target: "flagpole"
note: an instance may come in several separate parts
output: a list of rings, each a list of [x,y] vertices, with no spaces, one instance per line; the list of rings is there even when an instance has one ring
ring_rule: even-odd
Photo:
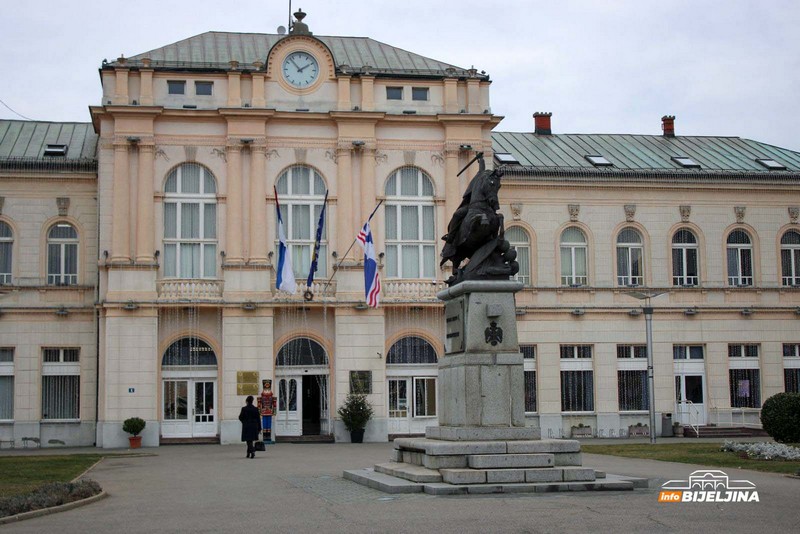
[[[334,270],[331,276],[327,281],[323,289],[323,293],[326,291],[334,277],[338,272],[339,268],[355,244],[357,240],[357,237],[353,239],[353,240],[349,247],[345,253],[334,268]],[[384,199],[381,199],[373,210],[365,224],[370,222],[372,218],[377,211],[381,204],[383,203]]]

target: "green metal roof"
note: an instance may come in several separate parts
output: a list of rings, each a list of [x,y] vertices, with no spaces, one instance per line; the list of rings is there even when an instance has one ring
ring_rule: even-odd
[[[597,155],[605,157],[614,166],[601,168],[604,174],[618,172],[671,172],[697,174],[728,172],[735,173],[760,173],[773,176],[800,172],[800,153],[751,140],[734,137],[681,136],[606,134],[564,134],[542,135],[531,133],[492,132],[494,153],[511,153],[519,162],[521,170],[539,171],[551,169],[562,172],[570,170],[578,172],[597,169],[584,156]],[[786,171],[770,171],[756,159],[771,159],[786,167]],[[673,157],[690,157],[701,168],[686,168],[674,161]]]
[[[270,49],[281,39],[291,37],[290,35],[221,32],[211,31],[127,58],[127,65],[138,66],[143,58],[150,58],[152,67],[170,69],[228,69],[230,61],[237,60],[242,68],[248,68],[256,61],[265,62]],[[457,76],[467,76],[466,69],[432,59],[365,37],[312,36],[328,46],[333,55],[337,70],[343,65],[349,66],[348,73],[360,73],[363,66],[371,66],[370,73],[415,76],[444,76],[447,69],[454,69]],[[111,66],[119,64],[112,61]]]
[[[7,170],[28,171],[55,170],[65,170],[83,172],[96,172],[97,164],[96,154],[98,138],[93,129],[91,123],[65,123],[11,120],[0,120],[0,168]],[[47,145],[67,145],[66,155],[44,155]]]

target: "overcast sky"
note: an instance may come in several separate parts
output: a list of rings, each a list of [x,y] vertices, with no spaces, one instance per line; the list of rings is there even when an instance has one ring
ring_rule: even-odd
[[[497,130],[531,132],[533,111],[553,111],[553,133],[622,133],[659,134],[661,115],[676,114],[676,134],[738,136],[799,150],[800,92],[800,3],[796,0],[633,0],[621,1],[582,0],[512,1],[446,0],[358,1],[346,0],[293,0],[293,12],[302,7],[311,31],[319,35],[365,36],[461,67],[474,66],[492,76],[492,112],[506,117]],[[216,0],[56,1],[5,2],[0,24],[0,99],[17,112],[34,120],[89,121],[87,106],[100,103],[99,67],[103,59],[135,55],[209,30],[273,33],[288,21],[288,0],[239,0],[233,3]],[[20,118],[1,105],[0,118]]]

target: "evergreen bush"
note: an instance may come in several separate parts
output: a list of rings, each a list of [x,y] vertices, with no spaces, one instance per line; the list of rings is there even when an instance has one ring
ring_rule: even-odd
[[[352,431],[363,430],[373,415],[373,410],[365,395],[349,393],[346,398],[344,404],[338,408],[338,413],[348,431]]]
[[[763,428],[775,441],[783,443],[800,443],[800,393],[779,393],[766,400],[761,409],[761,420]]]

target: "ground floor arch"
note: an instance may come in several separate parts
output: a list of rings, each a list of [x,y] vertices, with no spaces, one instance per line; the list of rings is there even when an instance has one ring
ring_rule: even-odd
[[[331,433],[330,408],[330,369],[327,351],[320,343],[308,337],[296,337],[283,344],[277,353],[275,361],[275,393],[277,397],[277,411],[275,415],[274,426],[276,437],[291,437],[327,435]]]

